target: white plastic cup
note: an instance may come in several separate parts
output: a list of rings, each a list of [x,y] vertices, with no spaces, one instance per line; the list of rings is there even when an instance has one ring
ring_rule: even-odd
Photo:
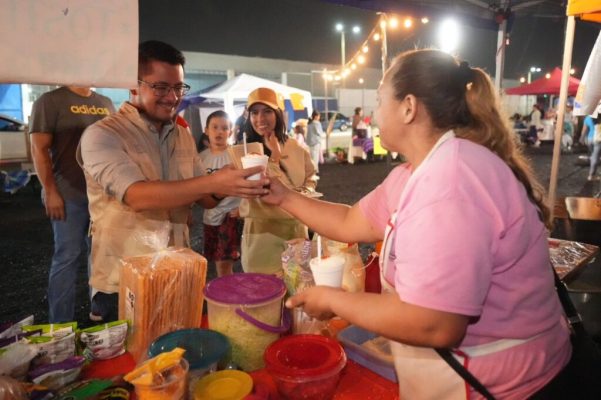
[[[333,256],[322,258],[317,257],[310,260],[310,266],[313,276],[316,285],[320,285],[340,288],[342,285],[343,276],[345,264],[345,258],[339,255],[333,255]]]
[[[265,170],[267,166],[269,157],[265,155],[255,154],[248,154],[240,158],[244,169],[253,167],[258,166],[263,166]],[[248,177],[247,176],[247,180],[259,180],[261,176],[261,173],[257,173]]]

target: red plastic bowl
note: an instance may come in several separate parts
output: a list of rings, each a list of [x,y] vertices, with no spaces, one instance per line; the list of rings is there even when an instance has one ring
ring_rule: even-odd
[[[266,368],[276,383],[279,393],[287,399],[296,400],[327,400],[333,397],[340,378],[340,373],[346,364],[346,356],[343,349],[337,341],[323,336],[315,335],[292,335],[280,339],[271,344],[264,353]]]

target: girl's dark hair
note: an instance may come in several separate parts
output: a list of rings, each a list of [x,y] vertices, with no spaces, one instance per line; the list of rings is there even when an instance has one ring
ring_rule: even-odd
[[[313,120],[318,116],[320,115],[320,111],[319,111],[315,109],[314,109],[311,115],[311,120]]]
[[[274,109],[266,105],[268,107],[274,111],[276,116],[276,123],[274,131],[279,143],[284,145],[288,138],[286,127],[284,120],[283,112],[279,109]],[[248,133],[247,140],[248,143],[257,142],[264,144],[264,151],[267,156],[271,156],[271,152],[265,144],[265,140],[263,136],[259,135],[252,126],[250,114],[249,117],[246,121],[244,125],[244,131]],[[249,113],[251,113],[252,105],[248,107]]]
[[[218,110],[213,112],[207,117],[205,125],[205,131],[208,126],[209,126],[210,122],[213,118],[224,118],[228,120],[228,122],[230,121],[229,116],[225,111],[221,110]]]
[[[466,139],[486,147],[502,159],[510,168],[516,177],[524,186],[530,200],[538,207],[541,219],[550,230],[551,228],[550,210],[544,199],[545,192],[542,186],[536,179],[517,142],[508,120],[502,113],[498,98],[491,80],[485,72],[478,68],[471,68],[464,62],[460,62],[450,55],[439,50],[413,50],[398,55],[384,78],[392,84],[396,100],[402,101],[406,95],[412,94],[423,103],[434,126],[443,131],[453,129],[458,137]]]
[[[356,107],[354,110],[354,114],[357,115],[359,115],[362,110],[362,108],[360,107]]]

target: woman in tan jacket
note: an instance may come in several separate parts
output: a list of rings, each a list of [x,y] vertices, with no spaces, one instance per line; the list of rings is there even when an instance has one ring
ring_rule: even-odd
[[[309,194],[314,192],[316,183],[314,166],[309,153],[294,140],[288,140],[283,112],[284,104],[282,96],[269,88],[258,88],[249,94],[247,105],[249,113],[245,131],[249,133],[248,142],[261,142],[264,147],[264,153],[269,156],[267,174],[278,178],[288,186],[300,192]],[[242,266],[245,272],[256,272],[278,274],[282,272],[281,254],[285,249],[287,240],[307,237],[307,227],[278,207],[265,204],[258,199],[242,200],[240,207],[240,214],[244,219],[244,225],[241,248],[242,256]]]

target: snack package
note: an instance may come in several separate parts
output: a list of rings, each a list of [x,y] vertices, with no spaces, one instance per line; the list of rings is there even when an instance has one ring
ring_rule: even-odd
[[[94,398],[107,388],[111,387],[114,383],[110,380],[83,380],[81,381],[75,382],[61,389],[56,395],[57,400],[82,400]]]
[[[309,262],[312,256],[312,244],[309,240],[299,239],[294,239],[287,242],[287,248],[282,254],[283,278],[287,288],[287,294],[291,296],[315,285],[312,273],[309,266]],[[292,320],[292,332],[295,334],[321,334],[327,325],[327,321],[319,321],[308,316],[300,306],[291,310]]]
[[[43,365],[29,372],[29,377],[33,383],[44,386],[52,390],[58,390],[63,387],[76,380],[80,374],[85,358],[81,356],[74,356],[66,359],[66,360],[56,363]]]
[[[21,339],[26,338],[32,336],[39,336],[43,333],[41,329],[33,331],[26,332],[22,332],[18,333],[17,334],[11,337],[0,339],[0,355],[1,353],[2,348],[3,348],[7,347],[15,343],[17,343],[21,341]]]
[[[119,302],[119,318],[128,321],[130,325],[128,341],[128,350],[137,362],[144,359],[149,345],[157,338],[166,333],[185,328],[198,328],[201,324],[204,296],[203,291],[206,280],[207,261],[204,257],[188,248],[178,248],[172,247],[150,254],[122,259],[123,267],[121,272]]]
[[[32,361],[33,367],[41,366],[47,364],[52,364],[61,362],[76,354],[76,347],[75,332],[73,332],[61,337],[40,336],[27,338],[31,346],[37,350],[37,356]]]
[[[303,290],[304,288],[314,286],[313,277],[309,266],[309,262],[311,258],[311,242],[303,239],[294,239],[286,242],[287,246],[281,257],[283,270],[283,279],[287,288],[288,295],[291,296]]]
[[[38,330],[42,330],[42,335],[50,337],[60,338],[76,331],[77,327],[77,322],[70,322],[66,323],[46,324],[33,325],[29,325],[23,326],[21,328],[23,332],[29,332]]]
[[[6,347],[0,351],[0,375],[6,375],[14,378],[18,380],[25,380],[31,361],[38,353],[37,348],[26,343],[22,342],[18,342]]]
[[[34,321],[34,317],[35,316],[31,315],[15,323],[5,323],[0,325],[0,339],[8,338],[13,337],[18,334],[22,331],[21,327],[27,325],[32,325]]]
[[[128,328],[127,321],[121,320],[80,330],[80,340],[83,344],[83,356],[90,360],[105,360],[119,356],[125,352],[125,341],[127,337],[127,332]]]

